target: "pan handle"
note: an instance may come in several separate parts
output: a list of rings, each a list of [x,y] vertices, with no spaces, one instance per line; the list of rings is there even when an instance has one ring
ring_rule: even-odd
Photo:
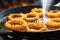
[[[54,6],[60,7],[60,2],[55,5]]]

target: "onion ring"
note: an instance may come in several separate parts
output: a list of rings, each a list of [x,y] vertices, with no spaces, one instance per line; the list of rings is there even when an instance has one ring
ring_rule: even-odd
[[[46,24],[45,25],[49,28],[53,29],[54,28],[55,29],[60,27],[60,22],[48,21],[44,23]]]
[[[24,19],[29,22],[34,21],[40,18],[39,17],[37,14],[33,13],[29,13],[25,15],[28,16]]]
[[[48,12],[47,11],[46,16],[52,18],[56,18],[60,17],[59,9],[58,11],[52,10]]]
[[[13,19],[23,19],[27,16],[22,13],[19,14],[10,14],[8,15],[8,19],[12,20]]]
[[[42,8],[34,8],[30,11],[39,15],[39,17],[42,17],[43,16],[42,12]]]
[[[26,31],[29,32],[41,32],[46,30],[45,24],[44,26],[42,23],[29,23],[27,27],[26,26]]]
[[[50,18],[52,22],[53,21],[56,22],[60,22],[60,18]]]
[[[6,27],[6,28],[14,30],[21,30],[25,29],[27,23],[25,22],[27,21],[21,20],[10,20],[8,21],[3,25]]]

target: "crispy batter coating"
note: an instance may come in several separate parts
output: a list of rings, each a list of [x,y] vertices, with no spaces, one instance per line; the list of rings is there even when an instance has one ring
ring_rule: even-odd
[[[39,16],[37,14],[33,13],[29,13],[25,15],[28,16],[24,19],[29,22],[34,21],[39,19]]]
[[[41,23],[29,23],[27,27],[26,26],[26,31],[29,32],[41,32],[46,30],[46,26]]]
[[[21,30],[25,29],[27,23],[25,22],[27,21],[21,20],[10,20],[8,21],[3,25],[6,27],[6,28],[14,30]]]
[[[23,19],[27,16],[22,13],[17,13],[19,14],[15,13],[17,14],[12,13],[14,14],[9,14],[8,17],[9,20],[16,19]]]

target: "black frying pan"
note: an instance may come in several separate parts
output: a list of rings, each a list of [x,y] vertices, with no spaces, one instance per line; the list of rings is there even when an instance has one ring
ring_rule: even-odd
[[[33,37],[40,36],[44,36],[45,35],[46,36],[51,35],[52,34],[53,36],[53,32],[55,34],[60,32],[60,29],[56,29],[58,30],[47,31],[43,32],[29,32],[19,31],[11,30],[13,31],[13,35],[17,36],[26,37]],[[23,7],[20,7],[8,9],[4,11],[3,10],[0,14],[0,19],[4,18],[6,16],[11,13],[17,13],[21,12],[25,13],[30,12],[31,9],[34,8],[41,8],[41,6],[27,6]],[[60,8],[58,8],[60,7],[50,6],[49,10],[59,9],[60,11]],[[41,35],[42,33],[43,35]],[[4,21],[3,20],[3,22],[4,22]],[[6,32],[5,31],[5,33],[6,33]],[[48,34],[49,35],[47,35],[47,34]]]

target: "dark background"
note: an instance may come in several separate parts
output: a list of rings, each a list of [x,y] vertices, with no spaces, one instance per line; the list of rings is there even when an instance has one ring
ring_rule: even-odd
[[[3,9],[11,8],[20,6],[24,6],[35,5],[41,5],[42,1],[41,3],[41,0],[0,0],[0,10]],[[53,3],[51,5],[57,4],[59,1],[60,0],[53,0]],[[22,4],[25,3],[25,5]]]

